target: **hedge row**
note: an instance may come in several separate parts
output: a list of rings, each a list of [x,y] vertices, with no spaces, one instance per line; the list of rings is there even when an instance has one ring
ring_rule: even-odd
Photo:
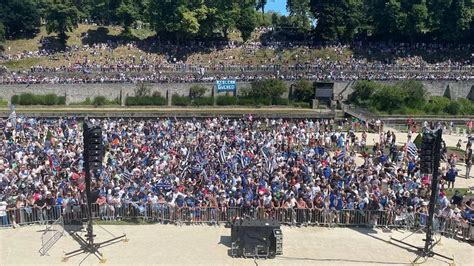
[[[290,103],[291,102],[287,99],[283,98],[273,98],[275,99],[267,98],[263,98],[241,97],[237,97],[226,95],[222,96],[218,96],[216,100],[216,104],[220,106],[237,105],[245,106],[272,105],[289,105]],[[309,103],[308,106],[309,108]]]
[[[120,105],[120,101],[119,98],[114,99],[112,100],[108,100],[106,97],[102,96],[96,96],[92,101],[92,105],[96,106],[111,105]]]
[[[55,94],[50,94],[40,95],[29,93],[22,93],[24,94],[16,95],[12,96],[11,101],[12,104],[19,105],[65,105],[66,101],[66,97],[64,96],[58,96]]]
[[[293,102],[293,106],[295,107],[304,108],[311,108],[311,104],[307,102]]]
[[[187,96],[182,96],[175,94],[173,95],[172,96],[172,105],[179,106],[187,106],[191,105],[191,99]]]
[[[297,102],[291,103],[288,99],[280,98],[273,99],[269,98],[236,97],[227,95],[216,96],[216,104],[219,106],[226,106],[239,105],[243,106],[278,105],[287,105],[292,104],[296,107],[309,108],[310,104],[306,102]],[[29,93],[18,95],[14,95],[11,100],[12,104],[21,105],[65,105],[65,97],[53,94],[37,95]],[[165,97],[157,96],[128,96],[125,101],[125,105],[130,106],[163,106],[167,105],[167,101]],[[172,105],[179,106],[211,106],[215,103],[213,97],[200,97],[192,99],[190,97],[174,94],[172,97]],[[108,100],[103,96],[98,96],[91,99],[90,98],[79,104],[99,106],[115,104],[119,104],[118,99],[112,100]]]
[[[134,97],[128,96],[125,101],[125,105],[130,106],[148,106],[152,105],[161,106],[167,105],[167,101],[166,98],[159,96],[136,96]]]
[[[233,96],[225,95],[221,95],[223,96],[217,96],[216,100],[216,104],[219,106],[225,106],[236,105],[237,103],[237,98]]]
[[[197,97],[199,98],[194,98],[192,101],[192,105],[195,106],[212,106],[214,104],[214,100],[213,97]]]
[[[421,115],[430,114],[470,115],[474,114],[474,103],[468,99],[460,98],[455,101],[443,96],[429,96],[422,82],[418,81],[409,80],[395,83],[396,84],[385,84],[372,81],[358,81],[354,87],[354,91],[349,98],[350,102],[361,107],[367,108],[373,112],[379,113],[394,114]]]

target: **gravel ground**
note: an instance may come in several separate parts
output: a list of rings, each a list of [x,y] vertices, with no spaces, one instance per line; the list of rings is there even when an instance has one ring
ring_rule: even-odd
[[[298,228],[282,227],[284,239],[284,254],[272,260],[260,260],[233,258],[228,255],[230,243],[230,229],[225,227],[197,226],[147,225],[134,225],[118,226],[111,225],[103,227],[114,234],[126,233],[130,242],[120,242],[101,249],[107,260],[106,265],[266,265],[408,265],[417,256],[404,247],[389,241],[391,236],[399,239],[408,236],[408,232],[361,228],[336,228],[308,227]],[[48,256],[40,256],[38,252],[41,245],[41,226],[30,226],[14,229],[0,230],[0,265],[79,265],[100,265],[96,257],[81,255],[62,263],[63,253],[78,248],[79,244],[69,236],[62,237],[50,251]],[[470,265],[474,249],[471,244],[443,237],[440,245],[435,248],[436,251],[449,256],[454,256],[456,265]],[[422,245],[423,234],[416,234],[406,240],[417,245]],[[109,234],[96,226],[97,241],[108,239]],[[425,265],[447,265],[447,261],[431,258],[426,261]]]

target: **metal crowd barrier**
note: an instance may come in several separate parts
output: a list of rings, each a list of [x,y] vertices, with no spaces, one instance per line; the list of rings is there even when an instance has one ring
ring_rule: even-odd
[[[50,225],[47,226],[43,233],[41,237],[42,243],[42,245],[39,251],[40,255],[42,256],[47,255],[47,253],[52,246],[65,234],[64,224],[64,220],[63,216],[61,216],[55,221]]]
[[[181,207],[170,204],[147,204],[129,202],[116,205],[102,204],[104,205],[93,204],[92,209],[93,218],[106,221],[140,219],[144,221],[179,225],[188,224],[215,224],[230,223],[237,218],[266,219],[276,220],[281,224],[293,226],[308,226],[308,225],[333,227],[338,226],[363,226],[401,228],[408,230],[414,230],[422,228],[425,224],[427,219],[427,215],[411,212],[402,211],[354,210],[279,208],[237,207],[216,208],[212,207]],[[55,206],[48,209],[26,208],[7,210],[7,217],[0,217],[0,227],[6,227],[30,224],[49,224],[62,217],[65,224],[75,221],[84,221],[87,217],[87,205],[75,205],[73,206]],[[440,217],[435,217],[434,223],[436,231],[448,237],[472,241],[474,233],[474,226],[463,219],[447,219]]]

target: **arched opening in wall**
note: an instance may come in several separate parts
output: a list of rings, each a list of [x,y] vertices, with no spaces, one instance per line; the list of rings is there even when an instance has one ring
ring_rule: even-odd
[[[332,82],[315,82],[314,84],[315,94],[315,98],[321,106],[322,103],[323,104],[330,105],[334,98],[334,83]]]

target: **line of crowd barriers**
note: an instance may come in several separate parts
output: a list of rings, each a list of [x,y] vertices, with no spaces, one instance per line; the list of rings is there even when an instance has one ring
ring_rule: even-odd
[[[329,227],[342,226],[363,226],[393,228],[399,228],[409,230],[416,230],[424,227],[428,219],[428,215],[400,210],[395,211],[365,210],[306,209],[290,208],[237,207],[218,208],[206,207],[182,208],[168,204],[148,204],[142,205],[132,203],[119,206],[92,204],[92,218],[107,221],[128,221],[141,219],[146,222],[181,225],[206,224],[214,225],[231,223],[237,218],[262,219],[273,219],[284,225],[295,226],[325,226]],[[42,209],[27,207],[7,211],[7,215],[0,218],[0,227],[12,227],[35,224],[50,224],[62,217],[65,224],[87,219],[87,205],[64,206],[55,206],[48,209]],[[463,219],[435,217],[434,222],[434,229],[447,237],[470,241],[474,240],[474,225]]]

